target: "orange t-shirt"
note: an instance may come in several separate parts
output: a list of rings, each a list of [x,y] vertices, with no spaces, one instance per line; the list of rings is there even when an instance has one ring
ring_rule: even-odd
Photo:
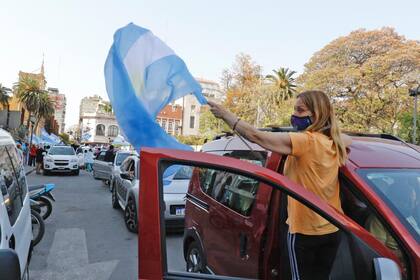
[[[285,167],[285,175],[292,181],[299,184],[315,194],[335,208],[342,212],[339,191],[339,182],[338,178],[339,164],[338,156],[332,139],[322,133],[305,131],[300,133],[289,133],[292,145],[292,153],[288,157]],[[299,202],[288,196],[288,217],[287,221],[290,233],[299,233],[309,235],[322,235],[336,232],[338,228]]]

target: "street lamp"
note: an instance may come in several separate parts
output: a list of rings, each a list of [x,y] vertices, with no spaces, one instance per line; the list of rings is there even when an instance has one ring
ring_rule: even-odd
[[[420,85],[415,89],[409,89],[409,95],[414,97],[414,103],[413,120],[413,141],[412,139],[413,144],[416,144],[416,139],[417,139],[416,135],[417,115],[417,97],[420,93]]]

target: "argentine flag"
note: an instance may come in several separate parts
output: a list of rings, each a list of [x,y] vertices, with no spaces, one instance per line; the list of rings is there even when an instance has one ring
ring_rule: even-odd
[[[130,143],[138,150],[142,147],[160,147],[191,150],[189,146],[180,143],[174,138],[166,133],[155,120],[159,112],[169,103],[187,94],[194,94],[201,104],[205,104],[207,100],[203,97],[201,86],[191,75],[182,59],[176,55],[172,49],[148,30],[131,23],[115,32],[114,37],[114,42],[107,57],[104,69],[107,93],[112,104],[118,123]]]

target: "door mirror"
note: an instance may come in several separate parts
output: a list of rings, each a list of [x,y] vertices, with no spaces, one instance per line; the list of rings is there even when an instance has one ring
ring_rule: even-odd
[[[400,270],[396,262],[390,259],[386,258],[375,258],[373,262],[374,262],[375,280],[390,280],[392,279],[399,280],[401,279],[401,275]]]
[[[0,269],[2,277],[1,278],[5,280],[11,280],[20,279],[21,276],[19,260],[17,253],[14,250],[10,249],[1,249],[0,252]]]
[[[127,180],[132,181],[134,177],[129,173],[127,172],[122,172],[120,175],[122,179],[123,179]]]

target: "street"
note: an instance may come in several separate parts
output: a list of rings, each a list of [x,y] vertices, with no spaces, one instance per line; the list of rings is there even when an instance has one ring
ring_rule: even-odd
[[[137,279],[138,255],[138,247],[137,234],[130,233],[126,228],[123,218],[123,211],[113,209],[111,205],[111,194],[108,187],[104,185],[102,181],[94,180],[90,174],[81,170],[79,176],[60,175],[46,176],[38,175],[33,172],[27,177],[29,185],[48,183],[54,183],[57,187],[52,191],[56,201],[53,205],[53,211],[51,215],[45,222],[46,228],[44,238],[34,249],[30,267],[31,279],[113,279],[117,280],[124,279]],[[168,235],[167,239],[168,251],[168,262],[169,270],[185,271],[185,262],[182,256],[182,233]]]

